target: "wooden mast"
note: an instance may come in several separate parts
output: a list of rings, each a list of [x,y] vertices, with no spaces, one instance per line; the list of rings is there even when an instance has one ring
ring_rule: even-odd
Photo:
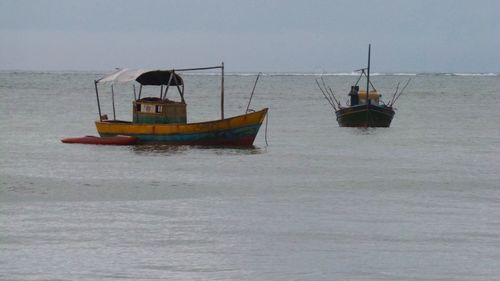
[[[97,102],[98,107],[99,119],[102,123],[102,117],[100,103],[99,99],[98,90],[97,86],[98,80],[94,80],[95,90]]]
[[[370,58],[371,48],[371,44],[369,44],[368,55],[367,77],[366,95],[366,99],[367,116],[367,122],[366,126],[369,127],[370,125],[370,102],[369,95],[370,77]]]
[[[370,104],[369,98],[369,94],[370,76],[370,60],[371,44],[369,44],[368,57],[367,77],[367,85],[366,90],[367,104]]]
[[[116,120],[115,105],[114,92],[114,88],[112,83],[111,88],[112,96],[112,100],[113,116],[113,120]]]
[[[225,119],[224,118],[224,62],[222,62],[221,67],[222,74],[221,83],[221,120]]]

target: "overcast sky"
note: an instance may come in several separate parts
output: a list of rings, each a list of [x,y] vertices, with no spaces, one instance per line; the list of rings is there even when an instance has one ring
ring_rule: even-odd
[[[368,42],[372,44],[372,64],[374,72],[500,72],[500,1],[494,0],[369,0],[289,1],[239,0],[115,1],[46,1],[0,0],[0,69],[9,70],[108,70],[117,67],[132,67],[175,68],[214,65],[224,61],[228,72],[276,71],[281,72],[347,72],[365,66]]]

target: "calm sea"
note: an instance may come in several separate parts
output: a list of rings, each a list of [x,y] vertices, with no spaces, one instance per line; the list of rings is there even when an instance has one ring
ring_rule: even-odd
[[[64,72],[52,73],[28,72],[0,72],[0,280],[429,280],[500,280],[500,75],[375,75],[372,82],[388,101],[397,84],[411,78],[411,83],[396,105],[397,111],[391,127],[372,129],[339,128],[332,111],[316,86],[313,75],[266,75],[260,78],[250,109],[270,108],[266,144],[264,123],[252,149],[153,146],[149,145],[124,147],[61,144],[60,138],[96,134],[93,122],[98,117],[93,82],[101,73]],[[189,122],[219,118],[219,79],[213,75],[186,75],[185,80]],[[255,75],[228,75],[226,79],[226,116],[242,114],[245,110]],[[130,120],[133,92],[130,84],[115,87],[117,118]],[[325,80],[345,102],[347,92],[357,77],[348,75],[326,75]],[[101,95],[103,110],[112,117],[110,89],[104,85]],[[154,96],[157,89],[147,89]]]

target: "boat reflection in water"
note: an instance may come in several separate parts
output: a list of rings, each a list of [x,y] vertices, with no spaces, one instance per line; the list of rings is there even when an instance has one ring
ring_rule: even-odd
[[[134,153],[139,155],[156,156],[154,155],[170,156],[187,154],[194,150],[201,150],[205,151],[210,154],[221,155],[255,155],[263,153],[266,150],[255,146],[210,146],[188,145],[174,145],[154,143],[147,143],[143,144],[130,146],[130,150]]]

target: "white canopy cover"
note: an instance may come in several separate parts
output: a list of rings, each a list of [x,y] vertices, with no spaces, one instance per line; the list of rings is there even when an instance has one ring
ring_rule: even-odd
[[[130,69],[127,68],[123,69],[119,69],[116,71],[103,77],[96,82],[125,82],[134,81],[141,75],[146,72],[152,71],[152,69]]]

